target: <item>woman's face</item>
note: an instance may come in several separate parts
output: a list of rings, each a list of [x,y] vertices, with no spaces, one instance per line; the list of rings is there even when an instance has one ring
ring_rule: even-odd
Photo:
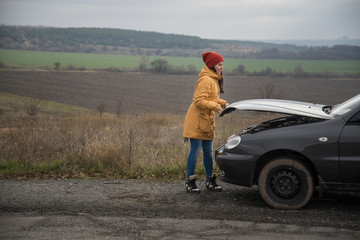
[[[216,73],[220,75],[221,73],[222,75],[223,66],[223,62],[219,62],[221,63],[216,64],[214,67],[216,71]]]

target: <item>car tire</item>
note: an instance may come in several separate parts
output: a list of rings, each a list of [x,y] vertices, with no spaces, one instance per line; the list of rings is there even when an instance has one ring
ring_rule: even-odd
[[[306,205],[312,197],[314,186],[313,176],[307,167],[299,161],[289,158],[281,158],[279,159],[275,159],[264,166],[260,173],[258,181],[259,192],[266,203],[272,207],[279,209],[298,209]]]

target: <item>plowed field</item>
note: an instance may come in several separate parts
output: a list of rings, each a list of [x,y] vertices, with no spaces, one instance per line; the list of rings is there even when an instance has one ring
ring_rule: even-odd
[[[163,75],[132,73],[95,72],[47,71],[22,71],[0,70],[0,91],[25,96],[39,96],[43,99],[81,106],[95,110],[102,103],[108,113],[115,111],[121,102],[121,112],[135,113],[154,112],[159,112],[177,114],[184,114],[191,102],[195,83],[198,75]],[[342,102],[350,97],[360,93],[360,79],[325,79],[303,78],[264,78],[225,76],[225,93],[221,97],[230,102],[260,97],[260,92],[271,86],[286,99],[327,104],[334,104]],[[277,98],[276,93],[272,97]]]

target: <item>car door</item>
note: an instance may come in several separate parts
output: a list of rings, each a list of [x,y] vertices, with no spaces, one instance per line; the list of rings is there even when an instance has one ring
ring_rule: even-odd
[[[340,136],[339,145],[340,174],[343,183],[351,183],[360,184],[360,112],[356,113],[346,124],[343,129]]]

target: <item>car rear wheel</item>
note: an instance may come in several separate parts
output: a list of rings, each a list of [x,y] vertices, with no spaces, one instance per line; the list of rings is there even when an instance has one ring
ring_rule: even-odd
[[[265,202],[274,208],[283,209],[297,209],[306,205],[312,197],[313,191],[313,178],[311,173],[304,164],[294,159],[286,158],[280,158],[282,159],[277,159],[270,162],[264,166],[260,173],[258,184],[260,193]]]

